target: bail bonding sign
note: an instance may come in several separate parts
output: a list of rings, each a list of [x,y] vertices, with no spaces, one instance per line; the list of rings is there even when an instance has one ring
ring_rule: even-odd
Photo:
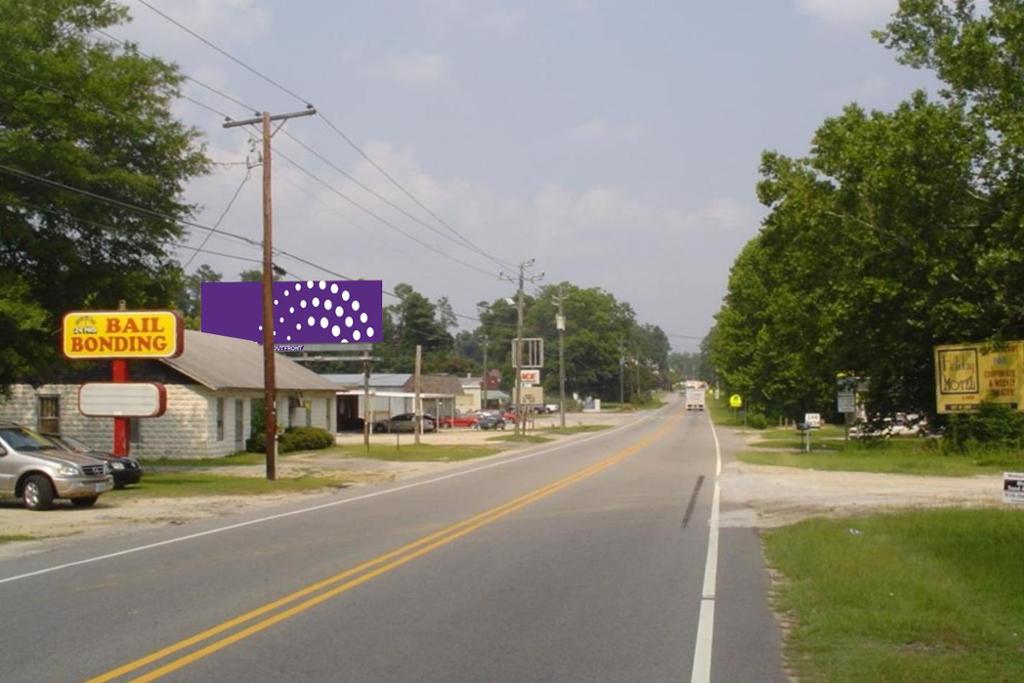
[[[274,344],[374,343],[382,340],[382,282],[378,280],[336,281],[274,282],[272,288]],[[201,288],[202,332],[261,342],[263,338],[262,311],[262,284],[258,282],[204,282]]]
[[[70,359],[169,358],[180,356],[183,351],[184,328],[180,315],[173,311],[155,310],[137,310],[133,311],[70,311],[63,316],[61,346],[64,356]]]

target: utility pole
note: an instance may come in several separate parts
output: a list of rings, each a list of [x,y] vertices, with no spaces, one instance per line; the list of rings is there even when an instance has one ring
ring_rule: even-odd
[[[288,119],[313,115],[317,112],[311,105],[304,111],[272,115],[265,111],[257,118],[225,122],[222,127],[227,128],[261,124],[262,134],[263,193],[262,198],[263,230],[262,297],[262,321],[263,343],[266,456],[266,479],[276,480],[277,437],[273,305],[272,287],[273,283],[272,242],[271,139],[275,131],[271,131],[270,121],[281,121],[281,127]]]
[[[624,369],[625,365],[624,346],[624,342],[620,341],[620,400],[619,402],[621,407],[624,403]]]
[[[530,259],[519,264],[518,284],[516,305],[517,309],[517,332],[514,357],[512,364],[516,374],[515,391],[516,412],[515,435],[526,434],[523,428],[524,414],[522,408],[522,384],[520,371],[523,363],[523,339],[524,293],[525,271],[535,263],[535,259]],[[514,282],[513,277],[502,274],[501,278]],[[538,278],[530,278],[531,282],[535,282]]]
[[[415,444],[420,444],[422,429],[421,387],[421,369],[422,345],[416,345],[415,356],[414,393],[414,418],[415,422],[414,426]]]
[[[487,361],[488,347],[488,335],[483,335],[483,370],[481,383],[482,385],[482,403],[481,410],[487,410],[487,404],[488,390],[487,385],[488,365]]]
[[[370,357],[369,352],[364,352],[362,360],[364,380],[364,399],[363,403],[364,429],[364,445],[367,452],[370,450],[370,432],[372,428],[372,413],[370,405],[369,380],[370,380]]]
[[[557,301],[558,303],[558,312],[556,316],[556,326],[559,337],[559,375],[560,397],[560,424],[561,428],[565,429],[565,379],[564,356],[564,344],[565,318],[563,308],[563,302],[564,296],[562,287],[559,286]]]

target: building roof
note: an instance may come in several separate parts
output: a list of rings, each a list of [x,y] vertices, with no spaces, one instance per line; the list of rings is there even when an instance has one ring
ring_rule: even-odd
[[[420,389],[421,393],[452,395],[464,395],[461,379],[457,377],[449,375],[421,375],[420,380]],[[405,391],[415,391],[415,378],[411,375],[403,387]]]
[[[369,383],[371,387],[401,389],[412,376],[408,373],[371,373]],[[322,374],[321,377],[337,384],[354,387],[363,387],[364,375],[360,373],[333,373],[331,374]]]
[[[239,389],[263,389],[263,353],[261,345],[248,341],[186,329],[183,355],[160,361],[212,390]],[[275,369],[276,388],[280,390],[337,391],[339,387],[334,383],[280,354],[276,354]]]
[[[421,375],[420,394],[426,394],[450,396],[463,395],[462,379],[448,375]],[[408,373],[371,373],[369,380],[369,386],[374,389],[395,390],[405,392],[413,392],[415,388],[415,380],[413,375]],[[325,374],[320,376],[335,383],[355,388],[362,387],[364,379],[363,373],[345,373],[343,374]]]

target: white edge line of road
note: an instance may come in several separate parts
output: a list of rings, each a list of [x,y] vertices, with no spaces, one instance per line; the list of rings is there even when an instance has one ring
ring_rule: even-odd
[[[715,481],[709,525],[707,552],[701,601],[691,677],[691,683],[706,683],[710,682],[712,656],[718,553],[720,492],[720,478],[722,466],[720,445],[714,425],[709,413],[708,418],[714,440],[716,461]]]
[[[0,579],[0,585],[79,566],[124,556],[268,522],[392,494],[410,489],[428,485],[525,460],[597,439],[606,437],[646,422],[663,410],[658,410],[637,420],[632,421],[608,431],[505,459],[477,467],[361,495],[241,522],[110,553],[52,566]]]

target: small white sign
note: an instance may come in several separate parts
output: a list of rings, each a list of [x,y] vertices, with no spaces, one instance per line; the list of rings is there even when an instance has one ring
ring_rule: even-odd
[[[157,417],[163,414],[166,408],[166,392],[163,385],[155,383],[86,383],[81,386],[79,392],[79,410],[83,415],[91,417]]]
[[[1024,473],[1004,472],[1003,479],[1003,502],[1008,503],[1020,504],[1024,503]]]
[[[837,395],[837,412],[842,413],[856,413],[856,407],[855,392],[851,391],[840,391]]]
[[[540,383],[540,370],[534,369],[520,369],[520,381],[526,385],[535,385]]]
[[[806,413],[804,419],[804,423],[810,428],[821,428],[821,417],[819,413]]]

